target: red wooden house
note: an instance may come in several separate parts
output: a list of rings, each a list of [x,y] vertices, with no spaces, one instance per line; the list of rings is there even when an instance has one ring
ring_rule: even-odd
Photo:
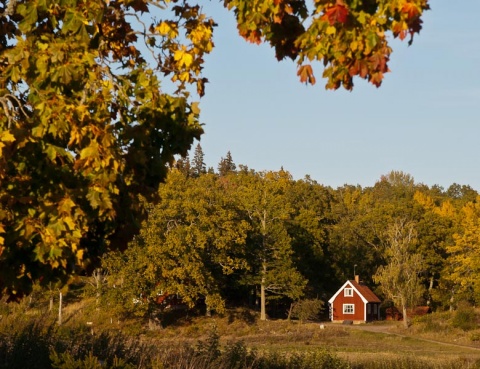
[[[330,318],[332,322],[338,322],[351,321],[354,323],[360,323],[378,320],[380,319],[380,299],[366,286],[359,282],[359,275],[355,275],[355,280],[348,280],[333,296],[328,302],[330,311]]]

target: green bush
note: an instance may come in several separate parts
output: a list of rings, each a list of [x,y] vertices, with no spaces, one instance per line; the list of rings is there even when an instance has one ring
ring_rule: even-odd
[[[85,358],[81,359],[76,359],[68,353],[58,354],[55,352],[53,352],[50,357],[52,362],[51,364],[53,369],[100,369],[104,367],[104,363],[100,362],[97,357],[90,353]],[[126,363],[125,360],[115,357],[110,365],[107,366],[108,368],[113,369],[135,369],[136,366]]]
[[[214,361],[221,356],[220,345],[220,337],[216,326],[213,327],[205,341],[200,341],[198,342],[196,351],[197,355],[206,359],[210,362]]]
[[[222,358],[225,367],[231,369],[235,369],[252,368],[257,359],[257,354],[255,350],[249,350],[242,341],[240,341],[227,344],[223,353]]]
[[[465,331],[469,331],[477,328],[477,323],[476,314],[474,308],[470,306],[466,305],[460,305],[458,309],[455,312],[452,321],[452,327],[459,328]]]
[[[260,369],[350,369],[350,364],[344,360],[327,351],[322,350],[320,351],[316,351],[304,353],[289,353],[285,354],[271,353],[258,359],[257,364],[251,368]]]
[[[50,368],[50,348],[52,344],[52,338],[54,335],[55,326],[47,321],[40,319],[29,321],[24,321],[20,319],[8,322],[1,327],[0,335],[2,336],[0,340],[0,369],[7,368],[25,368],[27,362],[29,368],[34,369]]]
[[[318,319],[319,314],[323,306],[323,302],[318,299],[312,299],[308,300],[303,300],[296,302],[292,308],[291,317],[299,319],[302,322],[309,320],[314,320]]]
[[[446,319],[440,316],[440,315],[436,313],[431,313],[433,314],[429,314],[422,316],[418,316],[413,318],[413,323],[418,326],[425,332],[433,332],[437,333],[445,331],[447,329],[446,325],[441,323]]]

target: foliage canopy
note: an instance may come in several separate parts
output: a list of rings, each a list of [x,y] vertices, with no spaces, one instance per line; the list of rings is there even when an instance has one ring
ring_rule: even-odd
[[[106,249],[123,249],[138,229],[146,211],[140,197],[156,200],[158,186],[176,155],[185,155],[195,139],[199,139],[202,132],[198,104],[191,99],[192,90],[202,97],[207,79],[202,75],[203,57],[213,49],[212,35],[215,24],[196,2],[172,0],[0,0],[0,174],[0,292],[15,299],[30,291],[34,282],[65,281],[95,262]],[[420,32],[422,12],[429,8],[427,0],[360,0],[314,1],[312,14],[303,0],[225,0],[224,5],[235,12],[240,35],[252,42],[267,42],[274,46],[278,60],[289,57],[297,61],[300,81],[315,83],[310,61],[323,61],[328,88],[353,88],[353,76],[361,76],[379,87],[392,49],[387,44],[387,31],[402,39]],[[171,94],[162,86],[174,86]]]

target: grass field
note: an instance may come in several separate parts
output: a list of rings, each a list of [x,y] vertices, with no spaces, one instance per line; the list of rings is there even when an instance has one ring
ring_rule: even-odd
[[[274,320],[259,322],[257,313],[247,309],[230,310],[226,315],[210,318],[195,316],[185,316],[166,326],[151,324],[134,319],[124,320],[112,319],[106,311],[91,309],[83,303],[68,305],[64,312],[64,324],[60,328],[55,325],[55,314],[46,317],[35,310],[20,310],[3,316],[0,320],[0,338],[11,342],[0,347],[0,356],[9,355],[17,349],[17,360],[23,360],[25,346],[44,345],[32,354],[46,356],[54,349],[73,356],[68,360],[87,360],[84,356],[93,352],[105,361],[122,354],[129,366],[115,366],[121,368],[202,369],[212,367],[214,362],[216,369],[290,368],[295,369],[323,368],[382,369],[447,369],[480,368],[480,331],[475,323],[465,330],[454,326],[452,314],[436,314],[414,322],[407,330],[401,324],[386,322],[351,326],[318,322],[301,324],[297,321]],[[145,363],[159,357],[163,360],[156,366]],[[34,326],[32,322],[37,325],[36,332],[26,332]],[[92,367],[75,364],[75,368]],[[59,363],[58,368],[70,368]]]
[[[480,343],[469,339],[475,333],[454,329],[442,333],[425,330],[423,323],[418,322],[406,330],[401,324],[389,322],[349,326],[319,322],[302,324],[296,321],[276,320],[261,322],[251,317],[241,318],[242,314],[237,311],[234,317],[199,318],[186,320],[179,324],[162,329],[148,336],[167,345],[177,343],[181,340],[192,343],[197,339],[202,339],[209,330],[216,329],[223,345],[240,340],[248,347],[253,348],[261,352],[296,353],[303,353],[321,350],[326,350],[347,361],[354,367],[363,368],[391,368],[395,367],[413,368],[480,368]]]

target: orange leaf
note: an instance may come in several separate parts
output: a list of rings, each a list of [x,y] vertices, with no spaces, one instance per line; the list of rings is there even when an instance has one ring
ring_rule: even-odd
[[[301,83],[306,83],[315,84],[316,80],[313,74],[313,71],[311,65],[304,65],[299,67],[297,74],[300,78]]]
[[[340,5],[338,4],[326,9],[325,14],[321,19],[328,20],[331,26],[338,22],[341,23],[346,23],[348,15],[348,10],[344,5]]]
[[[419,15],[420,14],[417,7],[412,3],[405,3],[402,8],[402,12],[405,13],[407,13],[409,18],[413,18]]]

